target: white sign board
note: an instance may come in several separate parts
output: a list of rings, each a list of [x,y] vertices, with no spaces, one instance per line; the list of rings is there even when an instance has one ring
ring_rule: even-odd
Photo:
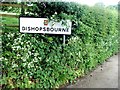
[[[50,21],[46,18],[40,18],[26,17],[20,17],[20,32],[25,33],[40,33],[55,34],[71,34],[71,26],[72,22],[71,24],[70,20],[66,20],[66,25],[63,25],[62,22],[63,21],[57,22]]]

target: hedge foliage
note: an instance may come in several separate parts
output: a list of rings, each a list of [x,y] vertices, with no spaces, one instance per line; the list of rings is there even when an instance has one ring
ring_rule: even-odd
[[[70,19],[72,22],[72,34],[68,36],[66,36],[66,44],[64,48],[63,49],[62,40],[62,35],[32,34],[27,34],[8,32],[10,33],[6,32],[3,31],[2,36],[2,50],[3,48],[2,57],[2,77],[1,81],[4,88],[57,88],[61,85],[71,82],[76,78],[82,76],[88,71],[92,70],[94,68],[99,64],[103,62],[112,55],[118,52],[118,39],[117,14],[115,10],[110,10],[105,7],[96,6],[92,7],[89,7],[85,5],[81,5],[71,2],[72,3],[64,2],[47,2],[41,3],[43,2],[39,3],[33,3],[34,5],[27,10],[31,13],[26,14],[26,16],[45,17],[56,20],[66,19]]]
[[[1,6],[0,10],[6,12],[4,11],[15,13],[20,13],[20,8],[18,7],[7,6],[1,5]],[[3,2],[0,4],[18,4],[19,6],[19,3],[15,2]]]

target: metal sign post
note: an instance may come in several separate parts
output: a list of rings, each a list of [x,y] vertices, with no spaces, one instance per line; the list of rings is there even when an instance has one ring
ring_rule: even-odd
[[[63,47],[65,47],[65,35],[63,35]]]
[[[63,44],[62,49],[62,53],[64,53],[65,41],[65,34],[63,34]]]

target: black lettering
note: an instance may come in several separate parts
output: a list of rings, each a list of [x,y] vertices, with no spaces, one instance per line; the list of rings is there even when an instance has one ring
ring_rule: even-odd
[[[47,27],[47,31],[49,31],[49,27]]]
[[[55,32],[59,31],[58,30],[58,28],[56,29],[55,27]]]
[[[37,27],[34,29],[37,31],[40,29]]]
[[[46,31],[46,28],[44,26],[43,31]]]
[[[54,28],[54,31],[58,30],[56,29],[58,28]]]
[[[40,30],[42,30],[42,27],[40,27]]]
[[[51,30],[52,33],[54,30],[54,28],[49,29]]]
[[[28,31],[30,31],[30,27],[28,27]]]
[[[63,32],[67,31],[63,28],[62,31]]]
[[[69,32],[69,29],[67,27],[66,32]]]
[[[60,33],[61,32],[61,28],[59,28]]]
[[[25,29],[24,25],[22,28],[23,32]]]
[[[35,30],[35,28],[33,27],[31,27],[31,30]]]

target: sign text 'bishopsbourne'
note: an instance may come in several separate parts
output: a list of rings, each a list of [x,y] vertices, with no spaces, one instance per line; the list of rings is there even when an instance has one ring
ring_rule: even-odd
[[[41,31],[46,32],[44,31],[49,32],[69,32],[69,28],[54,28],[50,27],[52,28],[48,27],[24,27],[23,25],[22,30],[23,31]]]
[[[71,34],[71,24],[70,20],[66,20],[68,21],[66,23],[67,27],[62,25],[62,21],[60,22],[54,22],[54,26],[52,21],[49,22],[47,18],[33,18],[29,17],[31,18],[27,17],[20,17],[20,32],[25,33],[40,33],[55,34]]]

